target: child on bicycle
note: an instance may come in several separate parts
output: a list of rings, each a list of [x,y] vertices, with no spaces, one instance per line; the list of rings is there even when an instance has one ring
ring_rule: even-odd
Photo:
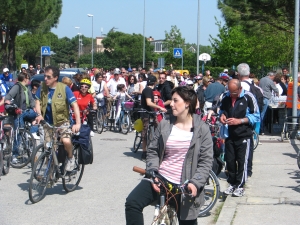
[[[155,104],[163,108],[165,108],[164,104],[161,98],[160,92],[158,91],[153,91],[154,101]],[[162,113],[159,113],[159,109],[155,109],[157,108],[153,109],[157,112],[157,117],[156,117],[158,124],[163,118],[163,117]]]
[[[117,87],[117,93],[114,97],[113,100],[117,100],[118,98],[118,101],[116,105],[116,112],[115,127],[117,123],[120,116],[120,114],[122,109],[121,105],[122,106],[126,100],[127,99],[132,99],[132,97],[126,92],[126,88],[124,84],[118,84]]]

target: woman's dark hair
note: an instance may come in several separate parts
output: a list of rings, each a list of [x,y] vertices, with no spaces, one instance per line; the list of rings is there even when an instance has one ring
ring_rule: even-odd
[[[125,86],[124,84],[118,84],[117,87],[117,91],[118,91],[122,90]]]
[[[195,113],[196,109],[197,101],[197,97],[196,92],[192,89],[189,88],[185,86],[179,86],[175,88],[174,88],[171,93],[173,95],[175,93],[177,93],[184,101],[185,102],[189,103],[189,107],[188,114],[192,115],[193,114]]]
[[[128,78],[128,84],[130,84],[130,81],[133,76],[134,79],[134,84],[138,83],[137,82],[136,76],[134,75],[129,75]]]
[[[103,74],[101,73],[97,73],[95,76],[96,81],[99,77],[101,77],[103,78]]]
[[[41,83],[41,81],[37,80],[32,80],[30,85],[32,89],[35,87],[39,88]]]
[[[281,78],[282,78],[286,81],[284,82],[287,82],[287,76],[286,75],[282,75]]]
[[[281,74],[279,73],[277,73],[274,78],[274,82],[276,82],[276,84],[280,83],[281,81]]]
[[[17,78],[19,82],[25,81],[24,80],[25,78],[29,79],[29,75],[26,73],[21,72],[18,76]]]

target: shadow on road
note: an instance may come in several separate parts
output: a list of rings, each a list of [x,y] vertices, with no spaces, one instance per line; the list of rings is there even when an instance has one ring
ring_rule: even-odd
[[[141,159],[141,155],[142,151],[139,151],[135,153],[131,151],[129,152],[123,152],[123,153],[125,156],[135,158],[140,160]]]

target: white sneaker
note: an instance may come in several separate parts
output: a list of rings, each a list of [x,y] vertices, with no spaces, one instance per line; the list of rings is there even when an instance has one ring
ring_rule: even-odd
[[[35,140],[40,140],[40,136],[39,136],[35,133],[37,132],[33,133],[32,134]]]
[[[93,137],[94,137],[94,132],[92,131],[90,131],[90,136]]]
[[[12,161],[13,164],[17,164],[18,162],[17,157],[15,156],[13,156]]]
[[[225,195],[230,195],[231,194],[235,191],[236,187],[231,185],[228,186],[228,187],[224,192]]]
[[[244,188],[236,188],[232,194],[232,196],[237,197],[242,197],[245,193]]]
[[[74,169],[75,165],[75,160],[74,155],[71,159],[67,158],[65,162],[65,170],[68,171],[72,171]]]

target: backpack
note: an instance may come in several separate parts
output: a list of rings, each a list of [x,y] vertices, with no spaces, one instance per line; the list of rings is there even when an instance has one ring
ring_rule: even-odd
[[[263,101],[264,98],[262,93],[261,92],[259,88],[254,85],[253,81],[251,82],[253,83],[251,83],[247,81],[242,81],[246,83],[250,86],[250,91],[256,98],[257,102],[260,112],[262,112],[263,104],[264,104]]]

